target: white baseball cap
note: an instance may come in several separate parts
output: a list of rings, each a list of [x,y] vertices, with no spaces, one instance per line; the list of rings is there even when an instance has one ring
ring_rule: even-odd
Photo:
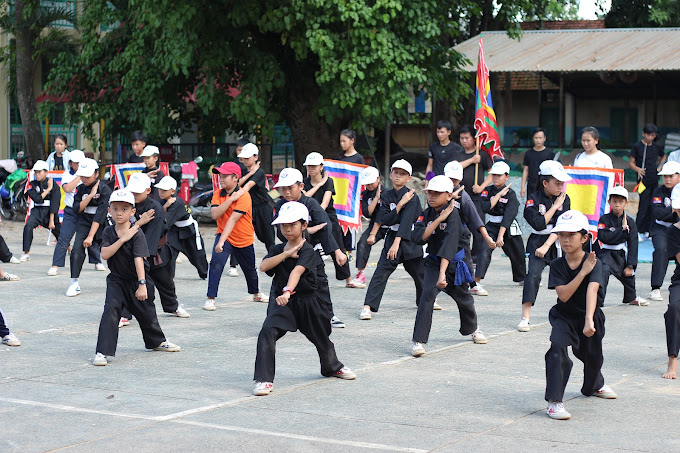
[[[678,173],[680,173],[680,162],[673,161],[669,161],[664,164],[661,170],[658,174],[659,176],[672,175]]]
[[[495,162],[491,168],[488,173],[494,175],[498,175],[509,174],[510,172],[510,168],[508,164],[507,163],[502,161],[497,161],[499,162]]]
[[[134,196],[129,190],[125,189],[121,189],[113,192],[110,196],[109,201],[109,206],[113,202],[125,202],[135,206],[135,201]]]
[[[293,223],[299,220],[303,220],[307,222],[309,218],[309,212],[307,207],[303,204],[299,202],[292,201],[283,204],[279,211],[278,216],[272,223],[272,225]]]
[[[38,160],[34,163],[33,170],[34,171],[42,171],[40,170],[48,171],[49,167],[45,160]]]
[[[391,169],[392,170],[396,168],[402,169],[406,171],[411,175],[412,173],[412,167],[410,163],[404,159],[398,159],[392,164]]]
[[[429,182],[425,190],[428,191],[442,192],[453,193],[453,183],[450,178],[444,175],[439,175],[432,178]]]
[[[73,149],[69,154],[69,160],[73,162],[78,163],[82,162],[86,157],[83,151],[77,149]]]
[[[556,179],[562,182],[566,182],[572,179],[565,171],[563,165],[559,162],[552,160],[546,160],[541,163],[539,167],[539,175],[544,176],[552,176]]]
[[[164,176],[159,182],[154,185],[154,187],[155,187],[162,190],[176,190],[177,186],[177,182],[173,177],[169,176]]]
[[[444,170],[444,175],[449,178],[459,180],[463,180],[463,168],[461,163],[457,161],[451,161],[445,165]]]
[[[141,157],[149,157],[154,155],[159,154],[159,148],[153,145],[147,145],[143,150]]]
[[[365,185],[374,183],[378,180],[379,176],[379,170],[374,167],[370,166],[363,169],[359,179],[360,184]]]
[[[126,188],[129,191],[133,193],[142,193],[149,189],[151,185],[150,178],[146,174],[139,172],[132,174],[129,178]]]
[[[256,155],[259,155],[259,150],[258,148],[255,144],[251,143],[247,143],[247,144],[243,146],[241,152],[236,156],[239,158],[249,158]]]
[[[578,232],[584,230],[588,231],[590,228],[589,222],[586,216],[577,210],[569,210],[560,215],[555,225],[552,230],[552,233],[565,232]]]
[[[680,209],[680,183],[673,188],[671,195],[671,205],[672,209]]]
[[[298,170],[294,168],[285,168],[279,173],[279,178],[277,182],[274,186],[274,188],[289,186],[299,182],[303,182],[303,178],[302,173]]]
[[[622,186],[620,185],[616,185],[610,190],[609,191],[608,196],[611,197],[612,195],[616,195],[622,197],[624,197],[627,201],[629,198],[629,194],[627,190]]]
[[[324,158],[323,157],[320,153],[316,152],[312,152],[306,156],[305,163],[304,161],[303,166],[314,165],[322,165],[323,163]]]
[[[88,158],[84,158],[79,164],[78,170],[76,172],[76,176],[87,177],[91,177],[99,168],[99,164],[94,159]]]

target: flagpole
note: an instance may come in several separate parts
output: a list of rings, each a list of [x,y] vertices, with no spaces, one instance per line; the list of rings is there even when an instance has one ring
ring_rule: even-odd
[[[473,186],[477,185],[479,168],[479,162],[475,163],[475,172]],[[478,135],[476,138],[476,156],[479,156],[480,150],[480,140]]]

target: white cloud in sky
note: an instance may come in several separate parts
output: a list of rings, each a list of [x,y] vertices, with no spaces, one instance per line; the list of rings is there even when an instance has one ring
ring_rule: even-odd
[[[597,13],[596,0],[581,0],[579,5],[579,9],[578,14],[580,18],[593,20],[597,18]],[[605,12],[611,8],[611,0],[603,0],[603,4]]]

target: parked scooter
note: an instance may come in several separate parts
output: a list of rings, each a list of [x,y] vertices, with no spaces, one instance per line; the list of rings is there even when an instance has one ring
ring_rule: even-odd
[[[28,201],[26,193],[26,185],[28,177],[27,173],[22,169],[18,169],[7,175],[5,180],[0,186],[0,214],[4,220],[20,219],[25,217],[28,209]]]

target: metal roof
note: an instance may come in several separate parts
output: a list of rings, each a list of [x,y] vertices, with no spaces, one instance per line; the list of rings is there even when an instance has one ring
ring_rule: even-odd
[[[519,40],[512,39],[503,31],[483,32],[485,63],[491,72],[560,72],[641,71],[680,71],[680,28],[649,28],[647,29],[601,29],[524,31]],[[475,71],[477,66],[479,35],[469,39],[453,48],[464,55],[473,63],[462,68],[466,71]]]

